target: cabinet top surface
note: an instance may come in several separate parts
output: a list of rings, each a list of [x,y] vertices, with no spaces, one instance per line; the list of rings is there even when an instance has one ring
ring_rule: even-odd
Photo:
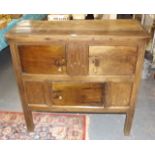
[[[69,37],[88,36],[86,37],[95,36],[111,36],[113,37],[118,36],[122,37],[123,36],[130,37],[145,38],[149,38],[149,35],[145,32],[143,28],[138,21],[134,20],[83,20],[63,21],[40,21],[24,20],[19,23],[11,30],[7,33],[6,37],[9,39],[16,40],[16,37],[22,37],[24,38],[25,36],[30,37],[42,36],[41,37],[47,36],[54,37],[58,36]]]

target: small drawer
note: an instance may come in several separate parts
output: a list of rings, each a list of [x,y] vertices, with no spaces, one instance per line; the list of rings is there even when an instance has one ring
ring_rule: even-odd
[[[137,57],[137,49],[136,47],[124,46],[90,46],[89,49],[89,74],[92,75],[129,75],[134,74]]]
[[[60,83],[54,83],[51,85],[52,89],[52,104],[55,105],[68,106],[66,105],[81,106],[103,106],[104,98],[104,84],[94,83],[74,83],[70,82],[68,83],[62,82],[58,82]]]
[[[18,48],[20,59],[22,67],[22,71],[26,73],[37,74],[65,74],[66,72],[66,58],[65,49],[65,45],[61,44],[54,44],[50,45],[19,45]]]

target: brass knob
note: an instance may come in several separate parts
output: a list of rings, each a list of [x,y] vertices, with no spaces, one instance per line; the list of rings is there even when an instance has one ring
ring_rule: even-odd
[[[62,67],[58,67],[58,72],[62,72]]]
[[[62,59],[61,60],[61,64],[64,65],[66,64],[66,62],[64,58]]]
[[[100,60],[96,58],[93,60],[93,63],[97,68],[100,64]]]
[[[62,94],[61,96],[59,91],[53,91],[53,99],[63,100],[61,99],[63,99]]]
[[[61,95],[57,98],[60,100],[62,100],[63,99]]]
[[[60,61],[59,59],[59,66],[64,66],[66,63],[65,59],[63,57]]]
[[[55,65],[59,67],[62,66],[63,66],[67,63],[66,62],[64,58],[60,59],[55,60]]]

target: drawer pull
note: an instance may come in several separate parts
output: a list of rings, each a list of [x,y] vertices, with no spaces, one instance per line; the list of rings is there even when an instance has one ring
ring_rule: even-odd
[[[99,67],[100,63],[99,59],[95,58],[93,61],[93,64],[97,67]]]
[[[66,62],[64,58],[62,59],[58,60],[60,59],[55,60],[55,64],[58,68],[58,70],[57,68],[58,72],[62,72],[63,70],[63,66],[65,66]]]
[[[60,96],[61,91],[53,91],[53,99],[54,99],[62,100],[63,98],[61,94]]]
[[[61,100],[62,100],[62,96],[59,96],[58,99]]]
[[[62,67],[58,67],[58,72],[62,72]]]
[[[62,66],[64,66],[66,63],[65,59],[63,59],[57,60],[59,59],[55,60],[55,65],[59,67]]]
[[[56,95],[52,97],[55,99],[62,100],[64,98],[60,95]]]

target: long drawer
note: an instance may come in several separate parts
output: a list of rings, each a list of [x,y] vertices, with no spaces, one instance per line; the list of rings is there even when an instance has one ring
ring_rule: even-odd
[[[130,101],[129,102],[132,87],[132,83],[127,82],[119,83],[121,82],[94,83],[88,83],[80,82],[76,83],[72,82],[46,82],[36,81],[38,82],[30,81],[25,81],[24,84],[25,91],[27,99],[27,104],[44,105],[46,105],[50,107],[55,106],[81,106],[85,107],[86,106],[90,106],[107,107],[128,106]]]
[[[104,84],[94,83],[75,83],[71,82],[67,83],[63,82],[56,82],[58,83],[53,83],[51,84],[52,92],[51,101],[52,99],[52,105],[59,105],[63,106],[67,105],[82,106],[103,106],[105,98],[104,94],[105,86]]]

